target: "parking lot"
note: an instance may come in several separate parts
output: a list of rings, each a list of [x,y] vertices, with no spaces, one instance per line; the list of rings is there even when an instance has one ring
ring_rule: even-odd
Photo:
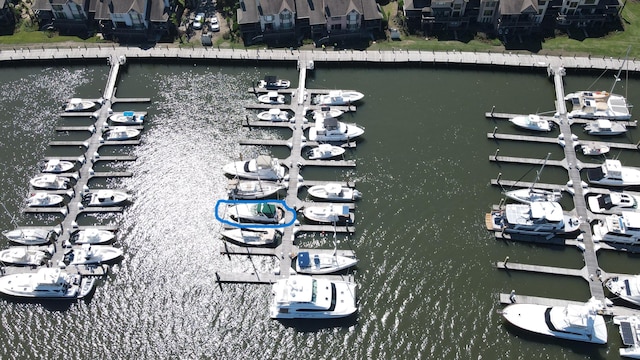
[[[211,46],[223,34],[228,32],[229,28],[226,21],[215,9],[215,2],[209,1],[203,1],[198,9],[189,13],[189,21],[187,26],[188,42],[191,43],[201,43],[206,46]]]

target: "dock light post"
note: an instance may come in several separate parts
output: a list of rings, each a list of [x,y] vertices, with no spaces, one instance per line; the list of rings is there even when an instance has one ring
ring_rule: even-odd
[[[497,126],[495,127],[494,128],[492,136],[495,140],[496,136],[496,133],[498,128]]]
[[[496,105],[493,105],[491,111],[491,116],[493,117],[494,116],[495,106]]]
[[[498,157],[500,149],[498,147],[498,150],[497,148],[494,156],[496,161],[498,161]]]
[[[500,172],[497,177],[496,181],[499,185],[500,184],[500,180],[501,180],[502,173]]]

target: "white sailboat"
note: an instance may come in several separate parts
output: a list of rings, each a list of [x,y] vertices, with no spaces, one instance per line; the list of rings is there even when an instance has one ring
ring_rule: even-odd
[[[557,202],[561,199],[562,195],[561,191],[557,190],[552,190],[536,189],[535,186],[538,181],[543,170],[551,154],[549,152],[540,169],[537,171],[535,180],[529,188],[525,188],[506,191],[503,192],[505,196],[518,202],[529,204],[532,202],[540,201]]]

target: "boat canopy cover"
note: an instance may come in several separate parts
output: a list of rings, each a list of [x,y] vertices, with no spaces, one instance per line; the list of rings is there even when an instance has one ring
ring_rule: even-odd
[[[298,264],[301,268],[305,268],[310,267],[310,259],[309,252],[302,252],[298,253]]]
[[[258,169],[265,168],[270,168],[272,165],[272,159],[270,156],[266,155],[261,155],[256,158],[256,165]]]
[[[134,111],[126,111],[122,113],[124,114],[123,115],[127,117],[133,117],[134,115]]]
[[[276,206],[272,204],[264,203],[260,203],[257,207],[257,211],[269,217],[274,217],[276,213]]]

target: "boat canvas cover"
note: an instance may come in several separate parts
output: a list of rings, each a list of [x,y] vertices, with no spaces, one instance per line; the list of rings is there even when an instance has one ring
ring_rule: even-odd
[[[604,164],[603,167],[604,173],[606,177],[612,178],[621,179],[622,175],[622,166],[620,161],[619,160],[607,159]]]
[[[610,109],[616,113],[622,114],[624,115],[628,115],[629,113],[627,105],[623,97],[619,96],[611,96],[608,101]]]
[[[298,255],[298,264],[300,268],[307,268],[311,266],[309,252],[300,252]]]
[[[271,204],[263,203],[259,203],[256,208],[257,212],[263,214],[268,217],[272,218],[275,217],[276,213],[276,206]]]
[[[558,203],[552,202],[534,202],[530,204],[531,212],[531,219],[545,219],[551,222],[558,222],[564,219],[564,215],[561,207]]]
[[[132,111],[127,111],[123,112],[123,115],[126,117],[132,117],[134,116],[134,112]]]
[[[256,158],[256,163],[257,169],[266,169],[271,168],[272,164],[272,159],[270,156],[266,155],[261,155]]]
[[[597,128],[601,130],[611,130],[612,126],[612,124],[610,120],[604,119],[599,119],[601,120],[597,120]]]

